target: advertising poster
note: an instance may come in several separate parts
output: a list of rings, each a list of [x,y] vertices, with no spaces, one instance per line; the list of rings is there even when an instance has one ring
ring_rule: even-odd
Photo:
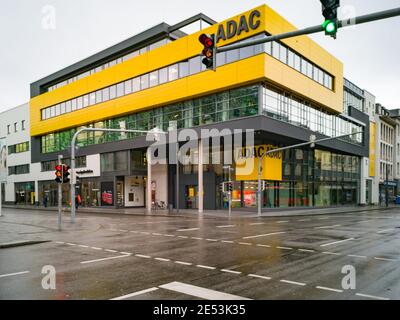
[[[112,182],[102,182],[101,185],[101,205],[104,206],[113,206],[113,201],[114,183]]]

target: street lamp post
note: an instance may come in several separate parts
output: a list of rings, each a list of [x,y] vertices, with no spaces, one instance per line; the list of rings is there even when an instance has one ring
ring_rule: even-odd
[[[75,199],[76,178],[75,171],[75,148],[77,137],[83,132],[107,132],[130,133],[138,133],[147,134],[151,133],[155,135],[155,140],[159,142],[161,134],[167,134],[158,128],[154,128],[154,129],[150,131],[136,130],[116,129],[94,128],[89,128],[85,127],[77,131],[72,138],[71,143],[71,193],[71,223],[75,223],[76,214]]]
[[[333,140],[351,136],[359,134],[363,134],[362,130],[361,132],[357,132],[349,134],[342,135],[334,137],[325,138],[318,140],[317,141],[315,135],[311,135],[310,137],[310,141],[290,146],[273,149],[265,152],[259,157],[258,170],[258,216],[262,216],[262,211],[261,204],[262,206],[261,198],[262,188],[261,183],[262,161],[264,157],[270,154],[276,153],[295,148],[306,146],[310,146],[315,147],[315,144],[318,143]]]

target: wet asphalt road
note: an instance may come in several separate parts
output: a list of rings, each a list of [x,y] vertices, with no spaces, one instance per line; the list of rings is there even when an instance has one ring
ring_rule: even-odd
[[[80,214],[75,225],[70,225],[68,214],[63,217],[63,232],[57,232],[56,213],[3,209],[4,216],[0,218],[0,243],[24,240],[50,240],[46,243],[0,249],[0,299],[152,299],[369,299],[400,299],[400,209],[369,211],[354,213],[313,216],[247,219],[156,217],[91,214]],[[46,290],[42,289],[42,268],[47,265],[55,266],[56,274],[56,290]],[[342,288],[342,280],[346,275],[341,273],[344,266],[353,266],[356,273],[356,289]]]

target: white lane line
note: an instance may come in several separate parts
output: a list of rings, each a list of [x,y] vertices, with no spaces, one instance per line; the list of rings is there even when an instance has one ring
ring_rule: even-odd
[[[260,244],[255,245],[259,247],[271,248],[271,246],[270,245]]]
[[[157,236],[162,236],[162,234],[158,233],[152,233],[152,235]]]
[[[209,300],[250,300],[250,299],[243,297],[216,291],[214,290],[204,288],[183,283],[179,282],[172,282],[158,287],[160,288],[185,294],[199,298]]]
[[[251,223],[248,225],[253,226],[259,225],[263,225],[267,224],[263,222],[261,223]]]
[[[356,293],[357,296],[368,298],[379,300],[390,300],[389,298],[374,296],[360,293]]]
[[[155,258],[155,260],[163,262],[170,262],[171,260],[170,259],[160,258]]]
[[[99,262],[110,260],[125,258],[132,256],[130,255],[120,255],[122,256],[118,256],[105,258],[93,260],[80,262],[82,264],[89,264]]]
[[[188,229],[181,229],[177,230],[177,232],[181,232],[194,231],[201,229],[199,228],[192,228]]]
[[[290,222],[288,221],[280,221],[276,222],[277,224],[288,223]]]
[[[89,248],[89,246],[83,245],[79,245],[79,247],[84,248]]]
[[[13,276],[25,274],[30,273],[30,271],[22,271],[24,272],[19,272],[7,274],[0,275],[0,278],[8,277]]]
[[[315,251],[316,250],[306,249],[298,249],[299,251],[304,252],[314,253]]]
[[[139,233],[139,231],[129,231],[132,233]]]
[[[273,278],[265,276],[264,276],[253,274],[248,274],[249,277],[258,278],[266,280],[270,280]]]
[[[135,258],[136,257],[147,259],[151,259],[151,256],[143,255],[139,254],[135,254]]]
[[[57,244],[65,244],[65,242],[56,241]]]
[[[176,236],[179,238],[183,239],[187,239],[190,237],[186,236]]]
[[[322,252],[322,254],[333,255],[339,256],[342,254],[331,252]]]
[[[71,243],[65,243],[66,245],[73,246],[77,246],[77,244]]]
[[[350,241],[355,240],[354,238],[350,238],[348,239],[342,240],[340,241],[332,242],[321,245],[319,246],[324,247],[328,246],[342,243]]]
[[[284,234],[287,232],[276,232],[274,233],[264,234],[253,236],[244,237],[241,239],[251,239],[256,238],[269,236],[274,235]]]
[[[251,246],[253,244],[244,242],[239,242],[240,246],[241,245]]]
[[[344,291],[342,290],[336,289],[327,287],[319,286],[318,286],[315,288],[322,290],[336,292],[341,293]]]
[[[332,225],[330,226],[326,226],[316,227],[313,229],[327,229],[332,228],[341,227],[341,225]]]
[[[217,226],[217,228],[232,228],[237,226],[235,225],[226,225],[222,226]]]
[[[95,247],[91,247],[92,249],[100,251],[101,250],[103,250],[103,248]]]
[[[198,240],[203,240],[203,238],[195,237],[191,237],[191,239]]]
[[[293,250],[293,248],[288,247],[284,247],[278,246],[275,248],[285,250]]]
[[[365,259],[367,258],[367,256],[355,255],[348,255],[348,257],[362,258]]]
[[[201,265],[196,265],[196,267],[205,269],[214,270],[217,268],[209,266]]]
[[[175,235],[166,234],[163,236],[168,237],[175,237]]]
[[[398,260],[395,259],[386,258],[378,257],[374,257],[375,260],[388,261],[394,262]]]
[[[104,250],[107,252],[114,253],[118,253],[118,251],[109,249]]]
[[[221,269],[220,271],[222,272],[234,274],[242,274],[242,272],[238,271],[231,270],[227,269]]]
[[[378,234],[387,233],[385,232],[396,230],[392,228],[393,229],[388,229],[377,232]]]
[[[220,242],[225,243],[233,244],[235,242],[233,241],[227,240],[223,240]]]
[[[152,288],[151,288],[140,291],[126,295],[111,299],[109,300],[122,300],[127,299],[131,297],[138,296],[147,293],[152,292],[157,290],[159,289],[154,287]]]
[[[212,239],[206,239],[206,241],[214,242],[218,242],[220,240]]]
[[[148,232],[140,232],[141,234],[146,235],[150,235],[150,233]]]
[[[301,222],[304,222],[311,221],[311,219],[301,219],[297,221]]]
[[[306,284],[304,283],[292,281],[286,280],[280,280],[280,282],[290,284],[301,286],[305,286]]]
[[[331,219],[329,217],[326,217],[322,218],[318,218],[318,220],[326,220]]]
[[[176,264],[185,265],[186,266],[190,266],[194,264],[191,263],[179,261],[175,261]]]
[[[126,255],[134,255],[132,253],[126,252],[120,252],[121,254]]]

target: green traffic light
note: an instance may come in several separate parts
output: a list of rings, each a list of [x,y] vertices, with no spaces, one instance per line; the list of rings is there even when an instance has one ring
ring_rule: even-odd
[[[337,29],[336,23],[335,22],[330,20],[326,20],[323,24],[323,28],[325,29],[326,33],[332,34],[330,33],[335,33]]]

